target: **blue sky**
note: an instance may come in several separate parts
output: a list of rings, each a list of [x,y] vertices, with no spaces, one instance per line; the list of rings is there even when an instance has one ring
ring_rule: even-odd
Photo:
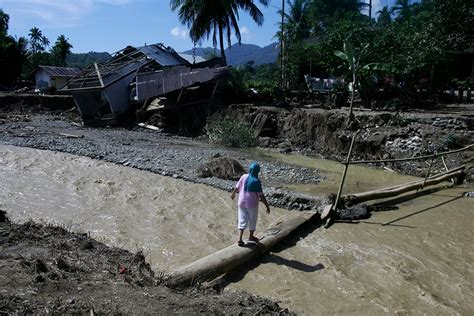
[[[38,27],[53,44],[59,35],[64,34],[73,45],[72,51],[78,53],[93,51],[101,51],[114,52],[128,45],[138,46],[160,42],[173,47],[177,51],[187,50],[194,46],[188,36],[186,28],[179,23],[176,13],[171,11],[168,0],[0,0],[0,8],[10,15],[9,34],[17,36],[26,36],[32,27]],[[249,43],[264,46],[274,42],[273,36],[277,30],[277,24],[280,18],[277,13],[281,0],[270,0],[270,7],[264,8],[259,5],[265,17],[264,25],[260,28],[245,14],[240,15],[240,26],[242,34],[242,43]],[[377,12],[385,4],[393,5],[394,0],[373,0],[373,12]],[[212,42],[204,41],[201,46],[212,46]]]

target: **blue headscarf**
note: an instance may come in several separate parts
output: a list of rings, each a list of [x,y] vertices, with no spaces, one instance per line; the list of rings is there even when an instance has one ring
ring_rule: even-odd
[[[261,182],[258,178],[258,174],[260,170],[260,167],[258,163],[254,162],[250,164],[248,177],[245,183],[244,190],[244,191],[249,192],[262,192]]]

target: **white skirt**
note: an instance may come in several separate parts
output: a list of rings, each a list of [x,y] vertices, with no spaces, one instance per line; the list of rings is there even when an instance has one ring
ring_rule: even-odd
[[[255,231],[258,217],[258,207],[256,208],[244,208],[239,206],[238,209],[238,228],[239,230],[243,230],[247,228],[247,226],[250,231]]]

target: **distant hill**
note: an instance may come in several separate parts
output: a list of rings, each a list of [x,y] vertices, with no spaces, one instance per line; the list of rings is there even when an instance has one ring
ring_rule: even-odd
[[[230,47],[225,49],[227,60],[229,65],[236,66],[242,65],[248,62],[253,61],[257,65],[265,64],[270,63],[275,63],[277,59],[279,51],[277,43],[273,43],[263,48],[257,45],[249,44],[235,44]],[[195,54],[204,58],[209,55],[210,52],[214,52],[213,48],[208,47],[206,48],[195,48]],[[188,50],[182,53],[188,54],[192,54],[194,50]],[[219,54],[220,50],[216,49],[215,54]]]
[[[68,67],[71,67],[83,69],[86,68],[91,65],[95,62],[102,59],[110,56],[110,54],[106,52],[91,52],[87,53],[72,53],[67,57],[66,62]]]

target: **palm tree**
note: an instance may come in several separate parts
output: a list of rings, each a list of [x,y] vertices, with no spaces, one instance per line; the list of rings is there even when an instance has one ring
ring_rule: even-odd
[[[286,0],[289,7],[289,13],[283,13],[286,21],[285,26],[286,30],[287,29],[285,33],[294,33],[290,35],[286,34],[287,38],[289,36],[294,37],[294,40],[299,40],[305,38],[309,36],[309,28],[308,24],[307,15],[308,0],[293,0],[293,2],[290,0]],[[280,16],[283,12],[279,9],[278,13]],[[279,36],[280,31],[277,35]]]
[[[59,66],[65,66],[66,64],[66,60],[67,56],[71,53],[71,48],[73,48],[73,46],[69,43],[67,38],[63,35],[59,35],[55,44],[52,49],[53,56],[55,57]]]
[[[392,13],[397,13],[397,19],[401,20],[402,21],[406,21],[410,19],[412,15],[413,4],[409,3],[412,1],[408,0],[396,0],[395,5],[391,8]]]
[[[321,25],[324,28],[329,22],[335,18],[339,18],[346,13],[351,12],[359,12],[364,9],[369,8],[369,4],[363,1],[355,0],[313,0],[310,2],[312,13],[313,11],[313,17],[317,20],[317,24]]]
[[[227,64],[224,49],[224,36],[227,37],[228,46],[231,46],[231,36],[233,31],[240,45],[241,37],[240,29],[238,25],[239,14],[239,10],[246,11],[260,27],[263,23],[264,18],[262,13],[255,4],[253,0],[170,0],[170,6],[173,11],[178,10],[178,15],[180,22],[190,28],[190,37],[195,44],[206,38],[212,37],[214,46],[217,46],[217,36],[219,36],[219,43],[223,62]],[[263,6],[268,6],[268,0],[258,0]]]
[[[386,26],[390,24],[391,20],[391,14],[390,10],[388,6],[384,6],[382,9],[377,12],[378,15],[377,24],[382,26]]]
[[[29,35],[31,48],[33,53],[44,51],[50,44],[49,40],[44,36],[43,35],[41,29],[40,31],[37,27],[33,27],[35,28],[30,29]]]
[[[6,34],[8,29],[9,19],[9,15],[5,13],[1,8],[0,10],[0,34]]]

